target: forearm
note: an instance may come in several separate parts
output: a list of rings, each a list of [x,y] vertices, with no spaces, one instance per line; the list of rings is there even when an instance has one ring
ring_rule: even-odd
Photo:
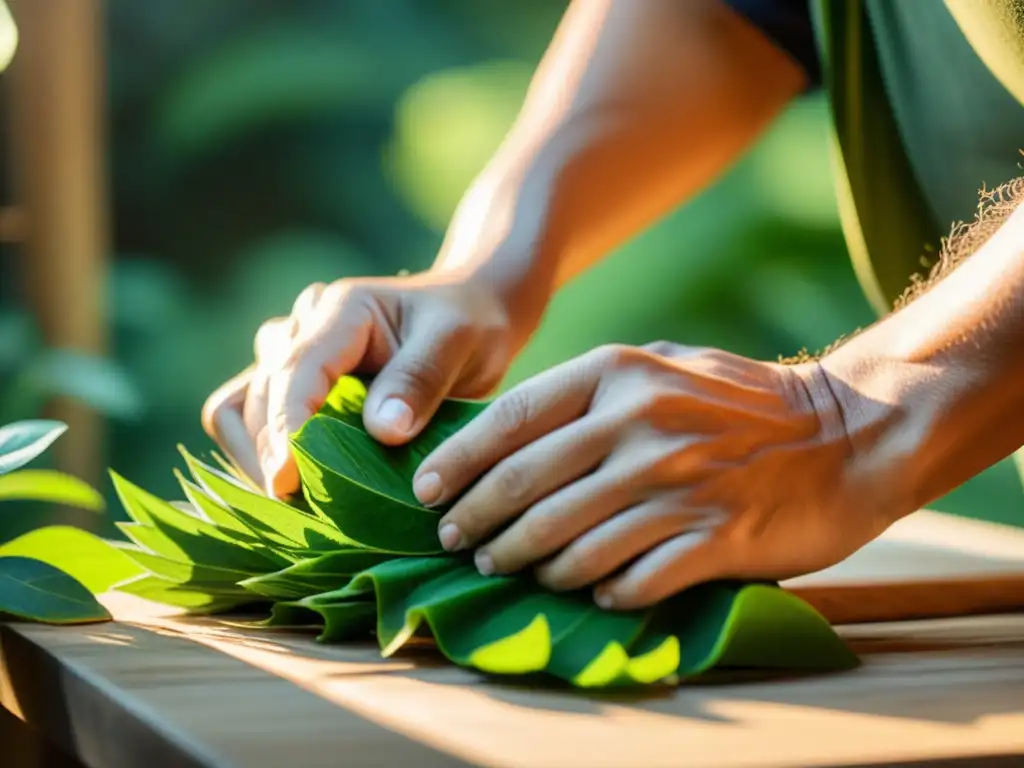
[[[467,194],[453,220],[437,266],[444,268],[470,268],[488,280],[545,299],[558,287],[711,182],[753,142],[767,124],[803,87],[803,74],[795,63],[719,0],[577,0],[570,7],[535,76],[518,119],[498,152]]]
[[[845,424],[864,468],[881,469],[894,505],[904,513],[926,505],[1024,445],[1024,210],[1018,208],[983,246],[919,298],[827,356],[822,363],[844,408]]]

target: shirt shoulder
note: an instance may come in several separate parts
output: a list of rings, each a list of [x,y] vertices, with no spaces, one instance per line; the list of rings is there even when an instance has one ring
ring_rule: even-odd
[[[725,4],[744,17],[796,61],[806,73],[811,89],[821,86],[821,67],[809,0],[724,0]]]

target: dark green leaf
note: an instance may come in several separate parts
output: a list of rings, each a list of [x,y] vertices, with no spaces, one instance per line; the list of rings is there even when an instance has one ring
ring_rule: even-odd
[[[67,430],[67,425],[61,422],[50,420],[26,420],[0,427],[0,475],[6,474],[25,465],[40,455]]]
[[[411,482],[412,474],[424,458],[486,408],[488,402],[463,400],[451,398],[443,401],[427,426],[407,447],[383,450],[398,456],[402,474],[407,475],[406,480]],[[339,420],[365,433],[362,410],[367,392],[368,383],[364,380],[353,376],[343,376],[331,391],[319,413],[325,416]]]
[[[254,593],[278,600],[295,600],[343,587],[354,575],[394,557],[389,554],[359,549],[345,549],[304,560],[279,571],[246,579],[239,583]]]
[[[110,619],[110,615],[85,586],[67,574],[49,564],[26,557],[0,557],[0,613],[20,619],[58,624],[72,624],[102,621]]]
[[[403,554],[433,554],[442,552],[437,534],[437,523],[441,515],[418,504],[411,490],[411,475],[407,466],[403,467],[400,453],[386,450],[368,435],[338,420],[318,415],[307,422],[294,439],[294,452],[298,465],[305,495],[310,505],[331,519],[355,542],[363,546]]]
[[[655,610],[652,626],[679,636],[683,661],[679,672],[685,676],[699,675],[714,667],[786,669],[844,669],[858,664],[857,658],[823,617],[802,600],[774,585],[716,582],[698,586],[660,604]]]

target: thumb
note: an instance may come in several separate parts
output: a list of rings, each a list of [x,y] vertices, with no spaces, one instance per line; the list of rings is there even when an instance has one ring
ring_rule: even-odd
[[[364,406],[364,423],[370,435],[386,445],[402,445],[417,436],[434,415],[457,381],[473,351],[473,345],[467,334],[431,323],[422,322],[375,378],[369,389]]]

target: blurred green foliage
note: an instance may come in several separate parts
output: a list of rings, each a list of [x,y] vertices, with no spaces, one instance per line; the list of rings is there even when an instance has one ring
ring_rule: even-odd
[[[431,263],[458,197],[503,137],[565,4],[548,0],[165,0],[108,0],[110,145],[116,253],[111,289],[117,357],[140,389],[147,410],[138,421],[115,421],[111,466],[158,495],[175,494],[170,468],[180,460],[175,445],[210,446],[199,425],[201,403],[214,388],[250,363],[254,330],[267,317],[287,313],[297,293],[311,281],[420,269]],[[639,343],[664,338],[772,359],[806,347],[814,350],[874,318],[848,263],[834,205],[824,102],[814,95],[803,98],[719,184],[618,251],[559,295],[536,338],[515,365],[507,384],[608,340]],[[1020,486],[1011,463],[1005,462],[936,506],[989,519],[1020,522]]]

